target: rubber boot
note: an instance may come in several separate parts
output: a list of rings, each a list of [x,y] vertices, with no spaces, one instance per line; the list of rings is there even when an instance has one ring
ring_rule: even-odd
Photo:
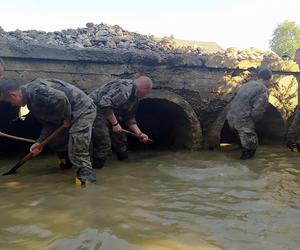
[[[126,151],[122,152],[116,152],[118,160],[123,161],[128,159],[128,152]]]
[[[73,165],[69,159],[68,154],[69,153],[62,151],[64,152],[57,152],[57,155],[59,159],[58,158],[59,165],[61,169],[68,169],[72,168]]]
[[[69,159],[67,158],[59,158],[59,165],[61,169],[71,169],[73,165]]]
[[[246,160],[254,157],[255,153],[256,153],[256,149],[242,149],[242,153],[240,157],[241,160]]]
[[[80,180],[82,186],[85,186],[87,182],[88,183],[92,183],[96,181],[96,174],[94,169],[85,167],[81,167],[77,170],[76,177],[76,178]]]
[[[101,158],[93,158],[93,163],[92,165],[93,169],[99,169],[103,168],[104,164],[105,164],[106,160]]]

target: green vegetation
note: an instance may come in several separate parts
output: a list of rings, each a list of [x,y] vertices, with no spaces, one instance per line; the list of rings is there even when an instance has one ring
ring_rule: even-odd
[[[280,23],[273,33],[272,38],[270,41],[270,46],[271,50],[278,54],[279,56],[283,56],[286,52],[287,53],[292,57],[297,49],[300,47],[300,27],[294,22],[285,21],[281,23]]]

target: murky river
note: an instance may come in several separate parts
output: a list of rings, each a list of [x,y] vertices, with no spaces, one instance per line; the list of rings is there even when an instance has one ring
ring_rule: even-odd
[[[236,160],[240,154],[238,149],[226,149],[221,152],[148,152],[131,154],[131,159],[125,163],[111,159],[105,168],[97,171],[98,181],[96,185],[91,184],[84,188],[78,187],[73,184],[74,171],[63,171],[58,168],[55,156],[43,155],[25,164],[16,175],[1,177],[0,190],[1,199],[0,208],[0,249],[81,249],[120,250],[187,250],[198,249],[202,250],[231,249],[256,250],[300,249],[300,153],[289,153],[285,147],[277,146],[260,146],[256,159],[247,161]],[[15,155],[0,158],[0,172],[7,170],[18,160]]]

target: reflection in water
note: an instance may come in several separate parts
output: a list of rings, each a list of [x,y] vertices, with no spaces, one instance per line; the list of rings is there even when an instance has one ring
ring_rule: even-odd
[[[260,147],[256,158],[245,162],[237,160],[240,151],[227,147],[221,152],[157,152],[135,153],[127,163],[110,160],[106,167],[98,172],[98,182],[83,189],[72,184],[74,171],[63,171],[58,169],[55,157],[47,155],[35,159],[25,164],[16,175],[1,177],[0,190],[2,201],[0,205],[1,222],[0,227],[0,249],[76,249],[123,250],[176,250],[207,249],[211,250],[230,249],[299,249],[300,241],[300,169],[299,164],[300,154],[290,153],[283,147]],[[0,171],[5,172],[18,160],[13,156],[0,159]]]

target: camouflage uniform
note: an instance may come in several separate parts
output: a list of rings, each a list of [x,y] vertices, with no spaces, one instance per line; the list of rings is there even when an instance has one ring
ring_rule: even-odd
[[[296,144],[299,149],[300,147],[300,109],[299,105],[298,105],[295,111],[295,114],[293,119],[288,129],[286,139],[287,137],[287,144],[289,145]]]
[[[21,87],[21,89],[24,100],[28,107],[28,108],[41,124],[43,128],[37,142],[40,142],[46,138],[51,132],[62,124],[64,120],[70,122],[70,127],[67,129],[59,136],[51,142],[52,148],[61,156],[68,152],[69,159],[76,168],[92,168],[89,153],[89,148],[91,137],[92,127],[96,114],[96,109],[93,102],[83,91],[68,83],[60,80],[52,79],[37,79]]]
[[[299,149],[300,149],[300,110],[299,103],[296,108],[294,117],[288,129],[286,138],[287,140],[287,144],[289,145],[296,144]],[[300,83],[300,73],[296,76],[298,84]]]
[[[116,134],[111,131],[111,124],[107,121],[106,116],[113,111],[119,122],[123,122],[128,125],[136,123],[135,116],[138,107],[139,101],[138,97],[135,95],[136,89],[133,80],[124,79],[122,80],[114,80],[102,86],[90,93],[89,97],[94,100],[97,107],[97,115],[94,123],[92,136],[93,146],[93,158],[105,159],[111,150],[111,144],[116,152],[126,152],[127,148],[127,140],[125,134]]]
[[[229,125],[232,129],[236,130],[240,138],[241,144],[244,149],[248,149],[255,150],[258,144],[258,140],[257,135],[255,129],[255,122],[261,119],[267,107],[268,101],[268,89],[262,82],[258,81],[249,81],[243,85],[238,89],[237,93],[231,103],[228,111],[227,118]]]

